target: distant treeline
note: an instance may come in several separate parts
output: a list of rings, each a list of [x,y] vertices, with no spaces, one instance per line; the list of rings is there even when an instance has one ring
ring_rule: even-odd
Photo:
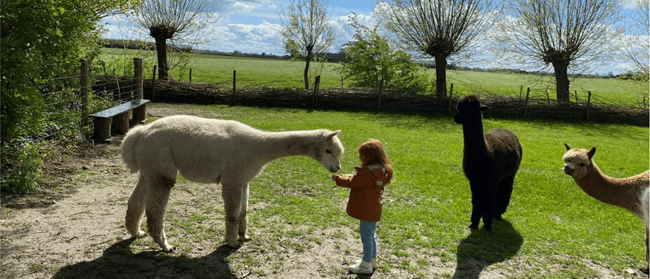
[[[264,52],[260,53],[246,53],[239,51],[226,52],[215,50],[206,50],[192,49],[190,46],[172,47],[175,51],[190,52],[201,54],[229,56],[288,60],[292,58],[290,55],[280,55],[268,54]],[[122,48],[131,49],[154,50],[156,43],[138,40],[110,39],[103,39],[98,43],[102,46],[108,48]],[[518,69],[490,68],[489,69],[476,67],[465,67],[449,64],[447,68],[453,70],[513,73],[539,75],[552,75],[552,73],[537,71],[529,71]],[[570,75],[571,77],[592,78],[614,78],[628,80],[637,80],[648,81],[648,75],[644,73],[637,73],[629,72],[616,75],[610,73],[606,75],[592,74],[576,74]],[[327,53],[322,57],[328,62],[337,63],[345,60],[346,53],[343,49],[337,53]],[[423,66],[429,68],[435,68],[434,63],[422,63]]]

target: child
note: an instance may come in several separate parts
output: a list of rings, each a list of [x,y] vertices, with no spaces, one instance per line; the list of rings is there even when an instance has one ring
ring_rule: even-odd
[[[356,175],[343,174],[339,175],[333,175],[332,178],[338,186],[351,188],[346,211],[352,217],[360,220],[360,232],[363,245],[363,257],[358,264],[349,267],[349,271],[356,274],[371,274],[377,267],[376,259],[377,255],[375,228],[377,223],[381,218],[382,208],[382,197],[384,188],[387,184],[392,183],[393,170],[388,157],[382,144],[377,140],[371,139],[361,145],[358,149],[362,166],[356,168]]]

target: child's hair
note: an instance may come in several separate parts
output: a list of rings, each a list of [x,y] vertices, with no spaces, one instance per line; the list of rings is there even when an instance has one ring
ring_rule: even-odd
[[[392,184],[393,180],[393,170],[391,165],[387,154],[381,142],[377,140],[373,139],[369,139],[359,147],[358,151],[363,161],[363,165],[368,165],[379,164],[387,170],[386,177]]]

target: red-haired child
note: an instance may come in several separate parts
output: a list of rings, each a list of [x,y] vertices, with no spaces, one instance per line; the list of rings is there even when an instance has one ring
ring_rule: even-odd
[[[344,174],[331,176],[338,186],[350,188],[350,192],[349,199],[346,210],[349,216],[360,220],[360,232],[363,245],[363,257],[359,263],[349,267],[349,271],[356,274],[371,274],[377,267],[377,261],[376,224],[381,219],[382,209],[382,198],[384,191],[384,187],[393,182],[393,170],[386,152],[381,142],[377,140],[371,139],[361,145],[358,150],[360,158],[362,163],[361,167],[356,167],[356,174]]]

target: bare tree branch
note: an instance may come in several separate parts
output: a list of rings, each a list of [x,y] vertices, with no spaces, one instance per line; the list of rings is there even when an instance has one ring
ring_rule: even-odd
[[[149,31],[149,35],[155,39],[158,59],[159,79],[166,80],[168,77],[169,65],[167,59],[167,40],[178,41],[187,46],[201,43],[200,38],[206,35],[205,29],[211,26],[219,18],[210,7],[214,8],[211,0],[145,0],[134,10],[134,20],[137,25],[144,29]]]
[[[279,14],[282,26],[280,32],[287,50],[291,52],[298,51],[306,63],[303,77],[305,85],[305,89],[309,89],[309,66],[311,61],[320,54],[326,53],[333,43],[335,38],[335,30],[330,21],[329,2],[325,0],[292,0],[286,10],[280,10]]]
[[[437,96],[446,97],[446,69],[448,57],[455,55],[468,48],[474,41],[485,33],[490,24],[490,14],[496,7],[492,0],[388,0],[384,2],[387,6],[382,10],[384,23],[387,29],[397,35],[403,43],[412,46],[415,50],[435,58],[436,72]]]
[[[604,53],[610,52],[613,45],[610,41],[616,37],[616,31],[611,28],[619,19],[620,0],[508,0],[508,10],[512,12],[513,18],[502,24],[503,35],[508,37],[502,39],[511,45],[515,51],[553,67],[555,72],[558,102],[570,102],[568,72],[568,67],[579,62],[593,62]]]

